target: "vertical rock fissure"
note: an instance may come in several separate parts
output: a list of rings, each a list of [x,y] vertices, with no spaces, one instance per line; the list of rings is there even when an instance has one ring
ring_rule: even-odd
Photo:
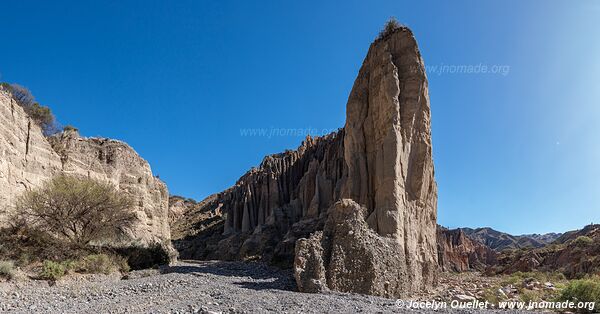
[[[31,120],[28,120],[27,130],[26,139],[26,143],[25,157],[27,160],[27,157],[29,153],[30,146],[31,128]]]

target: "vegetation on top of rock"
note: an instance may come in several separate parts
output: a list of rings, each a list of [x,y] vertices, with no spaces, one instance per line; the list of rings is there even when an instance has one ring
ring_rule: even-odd
[[[17,201],[17,209],[13,222],[19,227],[45,233],[79,247],[85,247],[93,243],[98,244],[118,237],[126,233],[132,225],[136,218],[130,209],[133,203],[130,198],[120,193],[110,183],[103,183],[87,178],[78,178],[65,175],[58,175],[38,189],[25,192]]]
[[[390,17],[390,19],[386,22],[384,27],[380,32],[377,38],[377,40],[379,40],[384,38],[388,36],[397,30],[405,27],[405,25],[404,25],[398,21],[395,17]]]
[[[67,132],[68,131],[73,131],[78,132],[79,130],[79,129],[71,125],[67,125],[63,127],[63,131]]]
[[[50,108],[42,105],[35,101],[35,98],[29,89],[18,84],[12,84],[4,82],[0,84],[0,88],[11,94],[16,103],[20,105],[34,122],[41,127],[45,135],[48,136],[56,133],[60,131],[60,128]]]

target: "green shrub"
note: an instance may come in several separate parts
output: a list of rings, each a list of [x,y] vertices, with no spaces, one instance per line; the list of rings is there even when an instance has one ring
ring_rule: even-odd
[[[129,271],[129,267],[127,263],[124,258],[118,256],[103,254],[92,254],[94,255],[89,255],[83,258],[77,262],[76,270],[77,272],[86,273],[98,274],[100,273],[105,274],[109,274],[118,271],[125,272]]]
[[[41,277],[42,279],[53,280],[57,280],[63,277],[73,265],[72,262],[57,262],[46,260],[43,263]]]
[[[593,239],[587,236],[578,236],[574,241],[573,243],[577,246],[580,247],[585,247],[590,245],[594,242]]]
[[[3,277],[8,279],[12,279],[14,275],[14,263],[11,261],[0,261],[0,277]]]
[[[559,298],[559,301],[564,301],[589,302],[595,302],[596,305],[600,305],[600,277],[593,277],[593,278],[574,280],[572,281],[563,289]]]
[[[67,125],[63,127],[63,131],[67,132],[69,131],[73,131],[78,132],[79,130],[79,129],[71,125]]]

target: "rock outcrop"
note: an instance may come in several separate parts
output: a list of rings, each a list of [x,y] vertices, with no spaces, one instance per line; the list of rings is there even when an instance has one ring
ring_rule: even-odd
[[[412,292],[421,290],[425,284],[421,281],[413,280],[418,276],[429,275],[435,273],[435,268],[425,270],[424,274],[411,274],[406,261],[404,247],[398,244],[397,238],[382,236],[372,229],[367,222],[368,209],[349,199],[343,199],[330,208],[326,224],[323,231],[316,232],[308,239],[300,239],[296,244],[296,259],[294,264],[295,276],[299,290],[305,292],[320,292],[330,289],[338,291],[393,297],[405,296]],[[417,280],[424,280],[429,278],[418,277]],[[433,267],[425,263],[426,267]]]
[[[10,94],[0,90],[0,207],[10,211],[15,199],[26,190],[38,187],[56,174],[63,173],[79,176],[85,176],[112,183],[121,191],[131,196],[136,204],[135,210],[138,220],[125,242],[146,245],[159,242],[164,244],[170,240],[170,232],[168,220],[168,191],[166,185],[153,175],[148,162],[143,159],[127,144],[119,141],[100,138],[81,138],[76,131],[70,130],[46,139],[41,130],[12,98]],[[0,222],[7,217],[0,214]]]
[[[439,226],[437,232],[438,254],[438,261],[441,271],[461,272],[468,271],[483,271],[488,267],[497,264],[497,253],[483,244],[473,240],[466,235],[462,229],[449,229]]]
[[[316,138],[308,137],[297,150],[266,157],[260,166],[248,172],[231,188],[217,195],[214,200],[206,203],[207,208],[219,207],[225,214],[222,225],[211,229],[188,233],[175,242],[183,258],[260,259],[284,266],[293,265],[300,291],[317,291],[328,289],[393,297],[405,296],[432,286],[436,280],[437,264],[436,230],[437,192],[433,167],[428,89],[424,66],[412,31],[400,27],[374,42],[371,46],[348,99],[346,126],[331,135]],[[178,220],[187,220],[194,217],[186,214]]]
[[[25,112],[16,102],[10,94],[0,89],[0,210],[10,211],[11,207],[14,203],[16,198],[26,190],[40,185],[62,169],[61,160],[44,136],[41,129]],[[0,225],[6,220],[6,216],[0,215]]]

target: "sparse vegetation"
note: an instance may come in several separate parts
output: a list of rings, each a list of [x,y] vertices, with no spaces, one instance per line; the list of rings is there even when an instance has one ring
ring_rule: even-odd
[[[580,236],[576,238],[573,243],[577,246],[580,247],[586,247],[594,243],[593,239],[587,236]]]
[[[563,289],[558,301],[564,301],[591,302],[595,302],[596,305],[600,305],[600,277],[595,276],[587,279],[574,280],[568,283],[566,287]]]
[[[3,86],[7,91],[9,91],[17,103],[23,107],[29,107],[33,106],[35,102],[35,98],[30,91],[30,90],[25,87],[18,84],[14,84],[4,83]]]
[[[42,270],[40,276],[42,279],[51,280],[55,281],[63,277],[67,272],[72,264],[69,262],[57,262],[46,260],[43,263]]]
[[[0,277],[3,277],[7,279],[12,279],[14,275],[15,267],[14,263],[11,261],[0,261]]]
[[[109,274],[117,271],[124,272],[129,272],[129,266],[124,258],[115,255],[101,254],[93,254],[84,257],[76,263],[75,270],[80,273],[105,274]]]
[[[22,107],[32,120],[36,122],[42,129],[45,135],[50,135],[59,131],[59,128],[55,118],[49,107],[42,105],[35,101],[35,98],[29,89],[18,84],[4,83],[0,83],[0,87],[11,94],[16,103]]]
[[[382,39],[386,37],[395,31],[406,26],[397,21],[396,17],[391,17],[386,23],[384,27],[380,32],[377,38],[378,39]]]
[[[30,229],[29,233],[45,234],[78,247],[86,247],[93,243],[99,244],[105,241],[117,238],[126,232],[135,220],[135,216],[130,210],[132,202],[129,198],[118,192],[112,185],[87,178],[78,178],[64,175],[60,175],[47,182],[42,188],[25,192],[19,199],[17,203],[17,214],[13,221],[24,229]]]
[[[63,127],[63,131],[67,132],[68,131],[73,131],[78,132],[79,130],[79,129],[71,125],[67,125]]]
[[[534,279],[540,282],[562,282],[566,280],[564,274],[557,272],[515,272],[501,282],[504,285],[511,284],[519,286],[522,286],[524,281],[528,279]]]

